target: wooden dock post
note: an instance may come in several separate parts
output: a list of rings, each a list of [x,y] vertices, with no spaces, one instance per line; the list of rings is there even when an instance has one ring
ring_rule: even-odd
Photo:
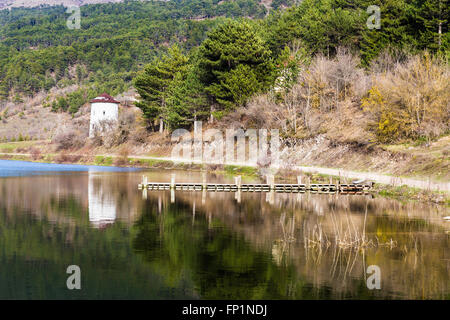
[[[207,181],[207,177],[206,172],[203,172],[202,175],[202,205],[205,205],[206,201]]]
[[[172,172],[171,177],[170,189],[175,189],[175,173],[173,173]]]
[[[148,179],[147,176],[143,175],[142,178],[142,186],[143,188],[147,188]]]
[[[237,186],[237,190],[235,194],[235,198],[239,204],[240,202],[241,204],[241,180],[242,182],[241,176],[236,176],[235,179],[235,185]]]
[[[206,172],[203,172],[202,177],[202,189],[205,190],[206,190],[207,186],[206,177]]]
[[[172,173],[171,176],[170,190],[171,194],[171,203],[175,203],[175,173]]]
[[[340,190],[341,178],[341,174],[339,170],[339,176],[337,184],[337,188],[336,190],[339,194]]]
[[[266,182],[269,186],[271,191],[275,189],[275,182],[274,175],[267,175],[266,178]]]
[[[235,179],[235,183],[238,189],[240,190],[241,188],[241,180],[242,182],[241,176],[236,176]]]

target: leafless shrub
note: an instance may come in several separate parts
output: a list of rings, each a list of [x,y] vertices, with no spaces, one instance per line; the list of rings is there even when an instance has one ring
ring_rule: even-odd
[[[128,159],[129,153],[130,153],[128,148],[125,146],[124,146],[120,149],[119,153],[119,157],[115,160],[115,165],[116,165],[120,166],[129,164],[129,157]]]
[[[117,144],[118,139],[117,134],[118,123],[116,121],[108,120],[102,120],[94,126],[93,131],[93,137],[91,141],[94,146],[99,146],[103,145],[109,148]]]
[[[86,134],[76,130],[71,127],[65,126],[58,130],[52,141],[56,146],[57,151],[81,148],[85,144],[86,138]]]
[[[31,157],[34,161],[39,160],[42,158],[41,151],[37,148],[32,147],[30,153],[31,153]]]
[[[340,122],[348,126],[353,119],[354,110],[361,99],[366,93],[370,85],[370,79],[359,66],[359,59],[348,50],[344,48],[338,50],[337,55],[332,59],[320,55],[314,58],[311,65],[302,65],[297,81],[282,97],[282,101],[277,100],[269,94],[257,96],[251,100],[246,108],[242,108],[235,113],[225,118],[223,122],[229,127],[236,122],[240,127],[251,128],[277,128],[282,130],[284,136],[300,138],[308,138],[327,131],[331,127],[330,122]],[[349,115],[350,119],[342,119]]]
[[[135,125],[136,119],[133,111],[129,110],[123,110],[120,114],[117,122],[113,121],[102,121],[98,124],[94,139],[96,140],[95,145],[104,145],[109,148],[115,146],[120,145],[130,140],[130,137],[135,130]],[[133,138],[141,139],[142,133],[137,134],[133,134]]]
[[[58,163],[74,163],[79,162],[79,161],[82,157],[83,156],[79,155],[68,154],[67,151],[64,151],[62,152],[56,156],[55,161]]]
[[[135,124],[136,118],[135,113],[131,110],[125,109],[120,113],[119,118],[119,124],[122,125],[127,126],[131,126]]]
[[[412,57],[404,63],[398,65],[394,70],[378,76],[368,95],[363,101],[363,105],[373,118],[373,124],[379,140],[384,142],[423,137],[434,138],[450,129],[450,69],[448,63],[427,53]]]
[[[403,64],[411,58],[411,54],[405,49],[400,49],[392,47],[388,47],[379,54],[376,59],[373,60],[370,66],[371,72],[376,75],[383,74],[394,71],[400,64]]]
[[[345,99],[355,93],[354,90],[356,85],[366,78],[363,69],[358,67],[359,63],[359,58],[356,56],[351,54],[348,49],[344,48],[339,48],[336,56],[333,60],[330,67],[331,67],[330,71],[328,75],[328,86],[336,82],[336,93],[341,95]]]
[[[130,133],[129,140],[133,142],[138,144],[142,144],[146,142],[148,135],[148,133],[146,129],[142,127],[138,127],[140,128],[136,128],[132,131]]]
[[[94,131],[94,133],[93,137],[91,137],[90,141],[94,147],[98,147],[103,145],[103,137],[99,131]]]
[[[309,69],[302,73],[299,78],[299,82],[307,91],[309,101],[314,109],[326,112],[332,110],[335,105],[337,95],[335,91],[336,86],[333,85],[334,80],[331,73],[333,66],[332,61],[321,55],[314,59]]]
[[[247,107],[238,109],[237,111],[224,117],[219,124],[227,129],[234,128],[264,128],[268,129],[275,128],[285,128],[285,121],[286,117],[282,106],[274,101],[270,95],[261,95],[253,98],[247,105]]]

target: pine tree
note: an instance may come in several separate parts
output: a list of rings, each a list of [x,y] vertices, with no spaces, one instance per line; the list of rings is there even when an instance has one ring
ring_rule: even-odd
[[[381,14],[381,29],[372,29],[364,28],[362,32],[362,39],[360,47],[361,58],[364,65],[368,65],[378,54],[388,47],[400,48],[417,46],[417,41],[415,36],[416,32],[411,23],[411,15],[412,9],[411,4],[404,0],[393,0],[379,1],[376,4],[380,6]]]
[[[188,58],[183,54],[178,46],[174,44],[160,60],[156,58],[148,65],[144,69],[134,80],[134,85],[140,96],[140,101],[136,102],[136,106],[142,110],[144,115],[149,121],[153,121],[161,117],[165,120],[167,120],[168,111],[167,100],[170,94],[168,89],[175,80],[179,81],[181,74],[185,73],[187,68]]]
[[[252,25],[246,21],[232,21],[228,21],[214,29],[200,47],[200,58],[199,62],[200,74],[200,80],[205,85],[205,89],[211,101],[219,105],[220,110],[230,110],[238,104],[244,104],[252,94],[268,88],[271,84],[273,79],[273,64],[270,57],[270,51],[260,36]],[[242,81],[243,86],[242,90],[237,88],[237,81]],[[248,87],[249,82],[252,82],[252,87]]]
[[[449,49],[448,19],[450,15],[449,0],[415,0],[412,7],[414,10],[415,29],[418,34],[419,45],[421,49],[427,48],[437,52],[439,50],[444,51]]]
[[[165,117],[170,128],[173,129],[181,127],[189,127],[197,117],[206,118],[208,114],[206,108],[206,98],[203,86],[199,80],[197,66],[191,63],[186,73],[178,72],[168,89],[168,95],[166,113]]]

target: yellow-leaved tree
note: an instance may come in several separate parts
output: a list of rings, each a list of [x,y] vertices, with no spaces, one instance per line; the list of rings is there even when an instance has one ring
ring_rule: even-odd
[[[432,139],[450,130],[450,75],[448,62],[440,58],[426,53],[412,57],[405,64],[400,64],[392,71],[377,76],[372,87],[366,97],[362,99],[362,106],[372,114],[377,137],[380,142],[389,142],[421,138]]]

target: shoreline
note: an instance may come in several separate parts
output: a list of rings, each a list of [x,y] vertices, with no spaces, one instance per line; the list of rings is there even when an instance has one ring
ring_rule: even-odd
[[[304,175],[310,178],[311,182],[322,183],[331,179],[347,180],[356,178],[369,180],[376,183],[372,192],[379,196],[401,200],[412,200],[430,202],[450,206],[450,183],[440,183],[409,178],[392,176],[366,172],[351,171],[334,168],[326,168],[303,166],[297,166],[290,170],[279,170],[275,177],[285,181],[291,179],[293,175]],[[61,154],[47,154],[38,159],[33,159],[32,154],[20,153],[0,153],[0,160],[25,161],[37,163],[102,166],[126,168],[147,169],[160,169],[194,171],[206,170],[220,174],[241,175],[245,177],[263,178],[259,169],[256,165],[235,163],[231,164],[217,164],[195,163],[195,161],[187,162],[182,159],[175,159],[167,157],[138,156],[134,155],[126,157],[112,154],[105,154],[89,156],[73,155],[65,155],[66,159],[55,159]],[[413,186],[407,184],[412,182]]]
[[[349,170],[337,168],[310,166],[294,166],[290,171],[305,173],[315,173],[329,176],[340,177],[347,179],[362,179],[374,182],[380,184],[384,184],[393,186],[406,185],[410,187],[433,191],[437,191],[450,192],[450,182],[437,182],[430,179],[426,180],[400,176],[363,171]],[[98,154],[91,156],[84,156],[77,154],[67,154],[63,156],[70,158],[73,157],[82,159],[84,157],[95,157],[94,162],[89,163],[89,161],[80,163],[71,161],[68,159],[67,163],[76,164],[106,165],[109,166],[126,167],[135,166],[142,168],[141,164],[163,164],[175,166],[183,166],[196,167],[200,169],[206,166],[241,167],[245,167],[258,169],[259,168],[256,164],[235,162],[222,164],[218,163],[208,163],[180,158],[162,157],[151,156],[129,155],[122,161],[114,162],[114,159],[120,159],[124,156],[113,154]],[[0,153],[0,160],[5,156],[20,157],[27,157],[34,162],[43,162],[32,159],[32,154],[26,153]],[[43,158],[47,156],[56,157],[62,154],[46,154]],[[66,163],[66,161],[50,161],[49,163]],[[283,171],[284,169],[277,167],[270,168]],[[148,167],[144,165],[144,168]]]

